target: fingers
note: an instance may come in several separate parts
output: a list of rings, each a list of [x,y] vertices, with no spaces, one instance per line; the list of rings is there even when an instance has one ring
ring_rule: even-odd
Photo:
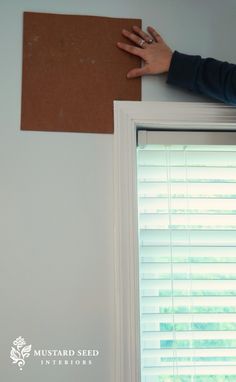
[[[118,41],[117,45],[119,48],[127,52],[140,57],[142,58],[143,53],[143,49],[133,46],[130,45],[125,43],[119,42]]]
[[[141,30],[138,26],[133,26],[133,31],[139,35],[145,42],[150,44],[153,40],[150,36],[150,35]]]
[[[147,44],[153,43],[153,39],[155,42],[163,42],[163,40],[161,36],[153,27],[149,26],[147,29],[148,33],[144,32],[142,29],[137,26],[133,26],[132,28],[134,33],[127,31],[129,30],[124,29],[122,30],[122,34],[131,41],[145,49],[148,45]]]
[[[149,26],[147,29],[150,34],[154,39],[156,42],[160,42],[164,40],[162,38],[161,36],[153,27]]]
[[[138,68],[133,69],[127,73],[127,78],[134,78],[142,76],[149,73],[149,71],[147,67],[146,66],[142,66],[144,67]]]
[[[123,36],[124,36],[137,45],[143,48],[145,48],[146,42],[144,41],[147,41],[136,34],[128,31],[129,30],[123,29],[122,32]],[[150,37],[149,38],[150,40]]]

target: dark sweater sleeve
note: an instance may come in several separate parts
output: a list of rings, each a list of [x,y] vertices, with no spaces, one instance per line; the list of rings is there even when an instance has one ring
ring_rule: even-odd
[[[167,80],[167,83],[183,87],[196,92],[201,93],[229,104],[236,105],[236,65],[209,58],[204,59],[199,56],[183,54],[176,51],[173,54]]]

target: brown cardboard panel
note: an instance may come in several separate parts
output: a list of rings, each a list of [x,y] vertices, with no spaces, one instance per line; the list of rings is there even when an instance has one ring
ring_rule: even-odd
[[[121,28],[130,29],[132,25],[141,25],[141,20],[89,16],[35,13],[24,12],[23,62],[21,130],[105,133],[113,133],[113,100],[141,100],[141,83],[140,79],[127,80],[126,74],[130,68],[141,66],[140,59],[123,52],[116,47],[116,42],[124,40],[121,36]]]

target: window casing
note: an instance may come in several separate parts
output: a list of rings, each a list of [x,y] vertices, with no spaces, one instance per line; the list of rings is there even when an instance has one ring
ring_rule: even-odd
[[[114,304],[114,319],[115,325],[114,348],[114,381],[118,382],[125,381],[134,382],[141,381],[140,362],[139,289],[138,232],[137,194],[136,141],[137,131],[140,126],[150,129],[160,127],[167,130],[192,129],[202,130],[231,131],[236,130],[236,110],[232,107],[228,107],[218,104],[151,102],[115,102],[114,161],[114,281],[114,293],[115,297]]]

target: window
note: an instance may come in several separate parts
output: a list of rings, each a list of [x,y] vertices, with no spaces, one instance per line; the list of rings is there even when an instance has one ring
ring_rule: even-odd
[[[168,179],[166,191],[161,196],[167,200],[167,204],[162,204],[160,216],[154,219],[152,212],[153,200],[144,199],[145,206],[139,203],[139,211],[145,208],[148,213],[141,214],[140,222],[138,218],[137,177],[137,158],[143,159],[145,148],[136,149],[137,133],[140,127],[150,130],[157,129],[164,131],[173,130],[171,136],[179,130],[214,131],[221,135],[220,131],[227,131],[230,135],[236,128],[236,109],[218,104],[115,102],[114,160],[114,268],[115,288],[114,315],[116,328],[114,341],[115,347],[114,380],[118,382],[219,382],[214,379],[204,380],[201,376],[216,375],[216,356],[223,366],[231,366],[230,373],[236,379],[235,365],[234,338],[234,312],[229,310],[235,307],[234,296],[233,262],[236,255],[228,244],[234,244],[234,238],[230,229],[235,224],[233,191],[234,183],[230,192],[225,189],[223,181],[233,177],[233,167],[225,168],[226,178],[218,179],[217,166],[228,166],[229,160],[224,158],[222,163],[222,150],[212,157],[210,142],[204,142],[205,148],[204,154],[208,157],[208,169],[202,167],[204,174],[199,173],[200,169],[187,168],[202,163],[193,160],[204,160],[203,155],[199,155],[198,151],[190,158],[192,142],[163,142],[168,148],[164,154],[166,175],[161,169],[161,177]],[[141,254],[141,258],[149,259],[155,263],[155,268],[144,261],[145,272],[139,262],[139,237],[148,241],[152,239],[147,229],[138,235],[138,228],[153,225],[152,231],[156,230],[161,240],[159,244],[169,243],[180,244],[163,251],[160,259],[154,254]],[[147,332],[158,332],[159,339],[149,333],[145,339],[157,348],[165,373],[142,376],[141,365],[144,359],[142,352],[144,341],[141,334],[144,327]],[[149,297],[153,304],[157,297],[154,293],[161,294],[161,302],[159,309],[165,320],[140,322],[141,308],[139,290],[153,294]],[[193,190],[191,181],[193,177],[206,180],[210,169],[211,177],[220,183],[221,194],[216,194],[214,186],[208,189],[207,207],[202,204],[202,199],[190,199],[192,191],[196,196],[200,196],[202,190]],[[193,244],[201,239],[203,244],[217,245],[218,249],[213,253],[212,246],[207,254],[192,251]],[[206,362],[200,359],[204,356],[215,374],[204,373],[197,379],[196,363]],[[151,284],[143,286],[139,279],[139,272],[149,276],[153,274],[160,276],[159,285],[153,287],[153,280],[144,280]],[[183,198],[181,189],[175,189],[174,176],[181,180],[188,197]],[[208,234],[208,231],[216,230],[216,225],[220,226],[220,235]],[[220,240],[227,244],[224,253],[220,252]],[[211,286],[204,287],[204,278],[211,278]],[[170,195],[182,195],[182,200],[171,200]],[[150,366],[157,366],[156,353]],[[233,382],[229,375],[220,382]],[[184,242],[188,244],[182,252],[178,252]],[[145,145],[148,152],[149,138],[147,133]],[[200,219],[200,211],[206,214],[204,221]],[[214,146],[221,146],[222,134],[219,142],[215,141]],[[193,311],[199,309],[208,309],[213,308],[212,312],[206,311]],[[224,353],[216,354],[217,348],[223,348]],[[205,316],[206,321],[196,320],[197,313],[199,318]],[[202,227],[203,236],[197,235],[198,230]],[[178,147],[177,157],[175,154],[177,150],[173,150],[172,144]],[[194,337],[196,331],[201,332],[200,337]],[[206,355],[207,345],[212,352]],[[224,316],[229,318],[223,321],[218,320]],[[200,150],[201,142],[195,142]],[[210,264],[207,260],[214,259],[214,263]],[[181,170],[173,166],[182,165]],[[214,311],[215,308],[228,311]],[[224,213],[228,218],[222,220]],[[176,353],[180,348],[182,353]],[[152,324],[147,328],[146,323]],[[191,332],[192,338],[187,337]],[[225,234],[224,241],[221,234]],[[203,350],[199,355],[199,349]]]
[[[169,132],[144,130],[139,133],[137,156],[138,170],[139,241],[140,307],[141,363],[141,382],[236,382],[236,153],[236,133],[228,132]]]

